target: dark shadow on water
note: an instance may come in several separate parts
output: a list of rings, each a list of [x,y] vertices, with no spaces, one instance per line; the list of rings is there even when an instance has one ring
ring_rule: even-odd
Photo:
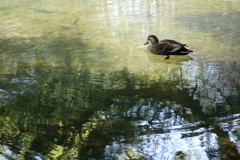
[[[139,75],[131,72],[126,68],[120,71],[108,72],[91,72],[90,68],[83,65],[79,71],[70,70],[69,68],[63,69],[52,68],[44,71],[41,66],[35,68],[37,76],[33,79],[38,83],[30,83],[22,88],[18,88],[6,104],[1,107],[1,115],[9,119],[2,118],[1,135],[1,145],[8,146],[10,150],[19,156],[25,159],[31,159],[35,156],[46,158],[50,158],[55,155],[61,159],[75,158],[80,159],[102,159],[106,158],[115,159],[119,158],[120,154],[124,154],[111,144],[116,142],[123,150],[128,145],[138,144],[144,140],[140,138],[145,135],[160,134],[168,134],[172,130],[166,125],[165,120],[170,119],[179,125],[186,123],[190,123],[182,129],[182,138],[191,137],[202,135],[206,132],[212,132],[218,136],[218,145],[219,149],[214,150],[217,146],[210,147],[206,152],[210,157],[231,157],[236,158],[239,154],[235,143],[229,140],[228,132],[223,129],[222,123],[228,123],[232,118],[237,120],[239,118],[232,116],[240,112],[239,83],[236,79],[240,78],[238,65],[221,63],[223,64],[209,64],[209,72],[213,76],[224,67],[226,72],[230,69],[234,69],[236,73],[229,75],[218,77],[222,80],[214,83],[212,83],[213,79],[209,78],[203,80],[206,85],[201,85],[197,84],[193,87],[177,88],[179,81],[166,81],[160,78],[158,82],[150,80],[147,75]],[[211,95],[214,94],[215,90],[225,98],[220,103],[216,104],[211,102],[204,104],[205,98],[214,100]],[[196,131],[201,128],[205,128],[205,131],[189,133],[184,131],[189,130]],[[143,151],[142,158],[146,158],[151,155]],[[106,153],[107,145],[112,152],[113,153]],[[146,121],[145,125],[137,125],[141,121]],[[130,157],[138,156],[132,155],[126,155]],[[215,66],[220,68],[210,69]],[[180,116],[182,120],[178,120]],[[233,125],[231,129],[235,129]]]

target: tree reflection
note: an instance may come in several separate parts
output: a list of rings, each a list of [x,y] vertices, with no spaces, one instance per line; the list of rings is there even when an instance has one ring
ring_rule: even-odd
[[[23,159],[30,159],[34,157],[66,159],[76,158],[85,159],[95,158],[96,159],[104,159],[105,156],[114,159],[122,157],[124,159],[154,158],[156,153],[152,152],[146,153],[144,147],[145,136],[158,135],[163,135],[167,139],[171,139],[171,132],[176,131],[181,131],[181,139],[185,139],[191,137],[206,137],[203,135],[209,132],[218,136],[217,144],[204,144],[208,146],[206,153],[211,157],[237,157],[239,154],[237,150],[236,141],[231,141],[228,132],[224,131],[220,124],[230,121],[226,116],[239,113],[239,103],[238,80],[239,74],[229,74],[230,69],[237,70],[237,65],[222,64],[220,68],[206,73],[220,75],[216,77],[207,76],[203,81],[203,85],[179,89],[175,87],[180,81],[168,81],[161,79],[158,81],[151,81],[147,75],[143,75],[132,73],[125,67],[122,71],[104,72],[93,72],[87,67],[83,67],[78,73],[67,70],[52,70],[44,73],[42,77],[35,79],[38,83],[29,83],[28,89],[23,92],[19,91],[4,108],[2,115],[11,119],[5,126],[13,126],[17,132],[11,133],[2,132],[2,145],[10,146],[10,150],[17,154]],[[215,91],[221,94],[216,94],[225,98],[221,103],[215,103],[215,107],[211,107],[213,103],[203,103],[206,98],[216,100],[216,97],[211,97]],[[225,76],[218,71],[223,68],[226,69],[228,74]],[[222,117],[226,117],[226,120],[215,120]],[[152,142],[152,145],[157,145],[157,142]],[[14,142],[14,147],[9,144]],[[180,155],[186,155],[182,151]],[[207,87],[214,83],[211,88]],[[176,152],[178,157],[180,152]]]

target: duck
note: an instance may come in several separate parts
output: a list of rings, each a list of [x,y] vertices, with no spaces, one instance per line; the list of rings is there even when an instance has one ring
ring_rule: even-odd
[[[191,50],[186,48],[188,46],[185,44],[183,44],[174,40],[166,39],[159,41],[159,39],[154,35],[149,35],[147,41],[144,45],[148,45],[148,46],[147,50],[151,53],[159,55],[164,55],[168,56],[164,59],[166,60],[170,58],[170,55],[186,55],[194,51]]]

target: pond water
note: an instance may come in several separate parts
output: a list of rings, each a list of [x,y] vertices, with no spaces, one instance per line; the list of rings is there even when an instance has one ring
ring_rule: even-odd
[[[8,1],[2,0],[0,8],[0,112],[0,159],[58,159],[62,160],[71,159],[90,159],[123,160],[144,159],[149,160],[196,159],[200,160],[239,159],[240,155],[240,29],[240,0],[214,0],[210,1],[188,0],[121,0],[95,1],[73,0],[34,0]],[[149,34],[154,34],[160,39],[174,39],[188,45],[194,52],[186,56],[172,56],[167,61],[164,56],[148,53],[144,44]]]

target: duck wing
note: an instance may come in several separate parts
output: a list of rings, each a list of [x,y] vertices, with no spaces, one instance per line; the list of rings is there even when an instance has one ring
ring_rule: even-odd
[[[166,40],[162,40],[156,44],[157,49],[160,55],[161,54],[169,54],[180,51],[180,50],[185,49],[186,44],[183,44],[174,40],[164,39]]]
[[[174,40],[166,39],[165,40],[161,40],[160,42],[169,44],[183,46],[188,46],[185,44],[183,44]]]

